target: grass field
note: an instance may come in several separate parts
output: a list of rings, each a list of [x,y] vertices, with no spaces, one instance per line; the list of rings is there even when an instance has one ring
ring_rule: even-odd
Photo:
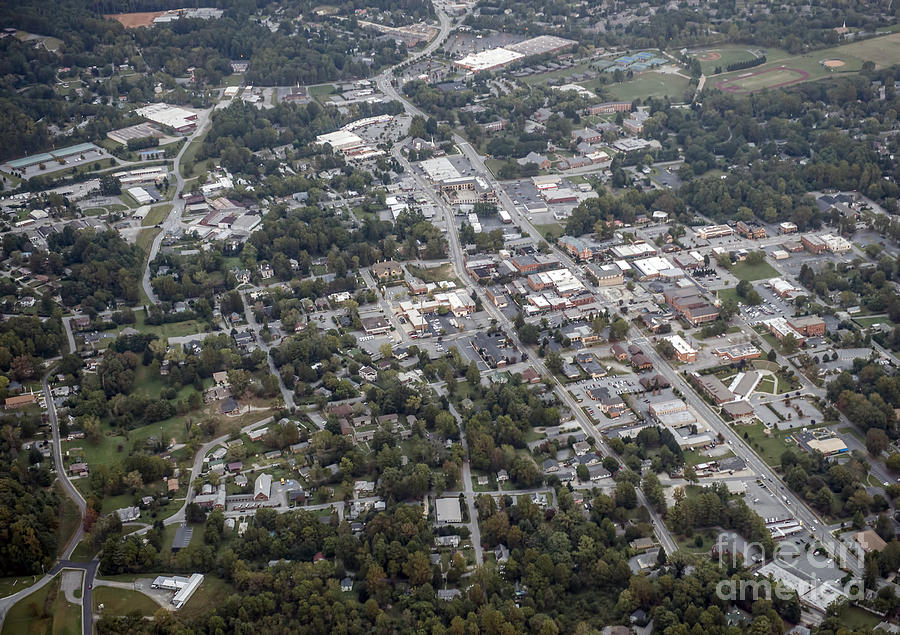
[[[736,93],[745,93],[754,92],[767,88],[775,88],[784,87],[804,81],[810,78],[811,74],[801,69],[790,67],[783,67],[775,66],[758,70],[746,70],[730,76],[726,79],[716,82],[715,86],[723,92]]]
[[[848,629],[867,631],[872,631],[880,623],[881,619],[865,610],[854,606],[847,606],[842,611],[839,617],[840,623]]]
[[[196,155],[206,135],[205,132],[203,135],[193,140],[185,151],[180,164],[180,170],[183,177],[187,178],[195,175],[196,171],[193,167]],[[186,168],[191,167],[190,173]]]
[[[78,562],[87,561],[92,559],[97,555],[97,551],[91,546],[88,538],[83,538],[75,548],[71,556],[71,560]]]
[[[412,274],[419,278],[426,283],[435,283],[440,281],[457,280],[452,267],[449,263],[433,268],[422,268],[409,265],[408,268]]]
[[[549,233],[554,241],[564,234],[565,232],[564,228],[559,223],[550,223],[535,226],[543,237]]]
[[[60,578],[56,577],[42,588],[23,599],[10,608],[3,623],[2,635],[77,635],[81,633],[81,608],[66,601],[64,594],[59,592]]]
[[[57,549],[57,554],[61,556],[67,545],[69,540],[73,535],[81,521],[80,510],[73,500],[66,495],[58,481],[54,485],[54,489],[59,497],[60,501],[59,518],[59,523],[56,534],[58,548]]]
[[[724,46],[693,52],[692,55],[700,61],[702,72],[708,76],[713,74],[716,68],[725,69],[728,65],[757,58],[757,53],[761,52],[760,47],[746,46]],[[769,61],[773,61],[784,57],[788,54],[780,49],[765,49],[764,53]]]
[[[153,226],[161,223],[165,220],[172,208],[172,204],[166,204],[151,208],[146,217],[142,220],[141,225],[144,227]]]
[[[853,321],[863,328],[869,327],[878,324],[885,324],[893,328],[894,324],[887,316],[872,316],[870,317],[854,318]]]
[[[101,586],[97,586],[93,593],[94,610],[97,611],[100,603],[104,605],[102,613],[106,615],[125,615],[136,610],[146,616],[151,616],[161,606],[141,592],[131,590]]]
[[[733,275],[741,280],[753,281],[763,279],[775,278],[779,275],[775,269],[765,262],[755,265],[749,264],[745,261],[733,265],[730,270]]]
[[[766,88],[773,88],[786,82],[807,81],[819,79],[841,73],[850,73],[859,71],[865,61],[873,61],[878,69],[900,62],[900,32],[888,35],[816,51],[801,55],[780,57],[767,51],[767,63],[761,66],[719,75],[713,85],[722,90],[742,94]],[[822,64],[826,60],[840,60],[844,65],[837,68],[827,68]],[[749,73],[754,73],[749,78],[739,78]],[[779,69],[783,66],[791,71]]]
[[[689,80],[682,76],[651,71],[647,71],[636,75],[631,81],[608,85],[606,89],[610,99],[620,101],[633,101],[637,99],[645,99],[649,97],[668,97],[674,102],[683,102],[689,87]],[[586,85],[589,89],[593,87]]]
[[[13,594],[35,583],[40,579],[41,575],[26,575],[24,576],[16,576],[0,578],[0,597],[5,597]]]
[[[152,333],[164,338],[176,337],[201,333],[205,332],[207,327],[207,323],[199,320],[193,320],[155,325],[146,324],[144,311],[135,311],[136,322],[134,328],[144,333]]]

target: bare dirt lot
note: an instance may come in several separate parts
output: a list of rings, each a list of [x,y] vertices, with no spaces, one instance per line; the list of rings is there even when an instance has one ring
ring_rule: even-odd
[[[127,13],[103,15],[105,18],[119,21],[126,29],[143,27],[152,25],[155,18],[165,14],[161,11],[159,12],[149,12]]]

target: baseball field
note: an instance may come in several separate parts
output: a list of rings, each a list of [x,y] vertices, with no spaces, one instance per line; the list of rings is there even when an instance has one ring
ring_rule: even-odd
[[[766,51],[768,62],[762,66],[717,75],[711,80],[713,85],[722,91],[737,94],[748,94],[759,90],[785,87],[801,82],[819,79],[837,74],[858,72],[866,61],[874,62],[876,69],[900,63],[900,32],[888,35],[794,56],[787,55],[782,57],[772,52]],[[700,62],[706,64],[710,63],[725,66],[723,53],[721,62]],[[712,53],[711,49],[703,52],[707,57]]]

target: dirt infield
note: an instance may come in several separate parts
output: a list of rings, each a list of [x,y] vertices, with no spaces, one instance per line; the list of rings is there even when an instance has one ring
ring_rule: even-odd
[[[721,60],[722,56],[719,52],[712,51],[706,52],[698,56],[697,59],[702,62],[703,61],[716,61]]]
[[[826,68],[839,68],[845,66],[845,62],[841,60],[837,59],[827,59],[822,62]]]
[[[159,12],[150,12],[128,13],[114,14],[104,15],[105,18],[115,20],[121,23],[126,29],[143,27],[152,25],[154,19],[166,13],[161,11]]]
[[[773,89],[792,85],[804,81],[810,77],[810,73],[802,70],[783,66],[742,74],[735,78],[722,80],[716,84],[716,88],[724,92],[735,94],[746,94],[765,89]]]

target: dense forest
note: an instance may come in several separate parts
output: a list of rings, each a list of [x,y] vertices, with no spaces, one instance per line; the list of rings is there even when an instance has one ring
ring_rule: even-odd
[[[55,478],[50,473],[51,461],[43,458],[38,450],[23,450],[22,441],[33,437],[40,424],[39,416],[32,415],[18,416],[13,415],[0,417],[0,567],[8,575],[38,574],[44,569],[49,569],[56,557],[58,547],[56,532],[59,522],[59,493],[49,488]]]

